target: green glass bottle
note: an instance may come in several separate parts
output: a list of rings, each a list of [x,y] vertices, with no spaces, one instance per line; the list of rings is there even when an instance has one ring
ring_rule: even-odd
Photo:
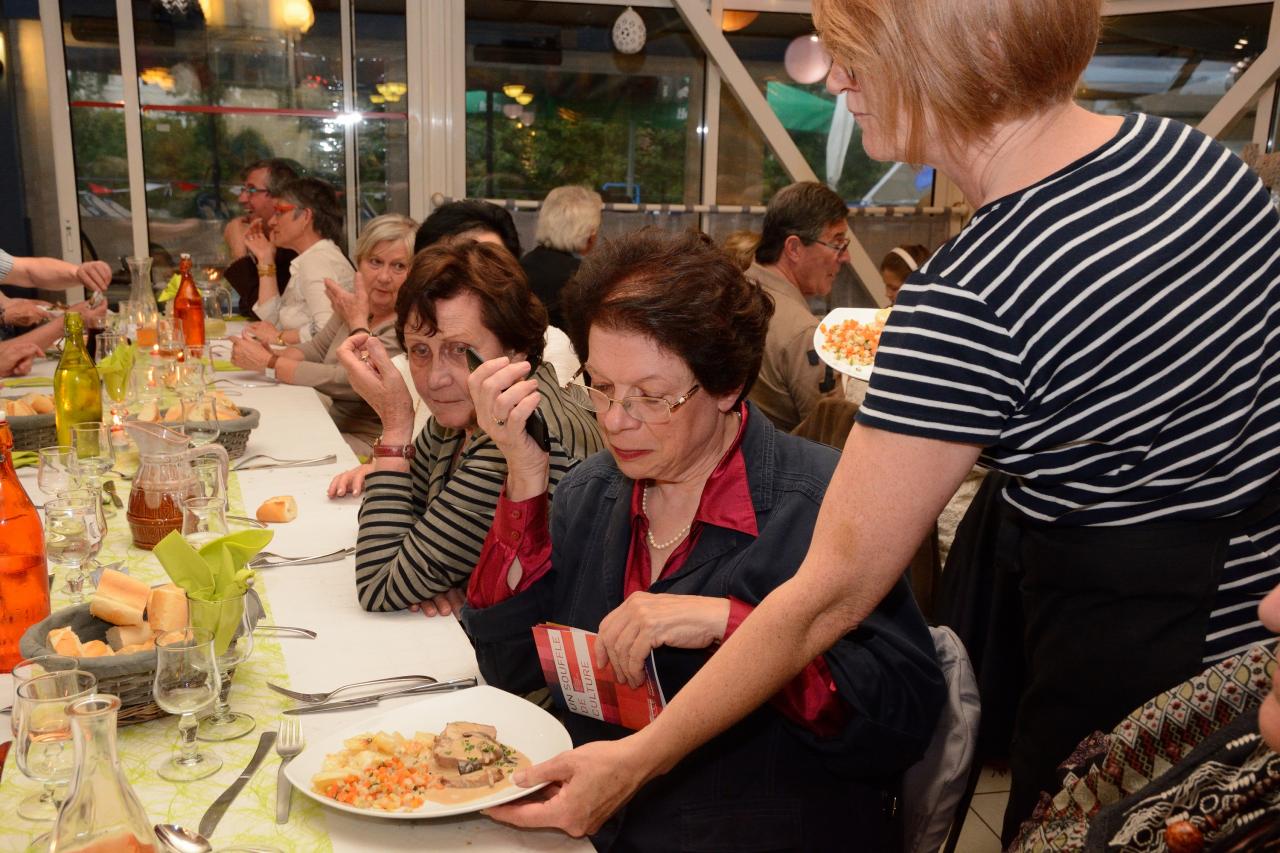
[[[98,372],[84,345],[82,315],[68,310],[64,315],[65,333],[62,354],[54,375],[55,422],[58,445],[72,446],[72,429],[75,424],[102,422],[101,384]]]

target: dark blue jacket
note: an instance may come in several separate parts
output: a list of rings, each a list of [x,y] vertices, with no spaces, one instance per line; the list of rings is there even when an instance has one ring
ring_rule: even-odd
[[[842,697],[852,709],[851,719],[839,737],[821,739],[766,705],[685,759],[676,769],[648,784],[594,839],[602,850],[891,850],[898,844],[883,809],[884,798],[896,790],[901,771],[916,760],[927,745],[946,691],[931,638],[905,580],[901,580],[871,616],[824,655]],[[608,453],[598,453],[576,467],[561,482],[551,511],[552,569],[531,589],[489,609],[463,609],[462,619],[476,649],[481,672],[489,683],[512,692],[527,693],[546,685],[529,628],[545,620],[595,631],[604,617],[621,604],[630,533],[632,481],[623,476]],[[760,536],[755,537],[706,524],[686,564],[676,574],[653,583],[650,592],[739,598],[754,605],[795,572],[806,553],[821,502],[839,456],[831,448],[781,433],[753,406],[741,445]],[[706,661],[712,650],[661,649],[656,654],[660,681],[668,698]],[[625,736],[627,730],[563,711],[560,716],[576,744]]]

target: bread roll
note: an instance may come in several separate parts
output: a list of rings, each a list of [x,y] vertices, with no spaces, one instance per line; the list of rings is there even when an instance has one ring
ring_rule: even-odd
[[[51,630],[47,638],[47,644],[57,654],[73,657],[80,657],[82,653],[82,645],[78,637],[70,627],[64,627]]]
[[[21,402],[25,403],[32,408],[36,414],[41,414],[52,413],[54,409],[53,401],[49,396],[37,393],[30,393],[21,398]]]
[[[130,645],[123,647],[116,652],[117,655],[125,655],[148,651],[154,651],[156,645],[154,637],[149,637],[146,641],[139,643]]]
[[[172,583],[150,590],[150,596],[147,606],[147,620],[151,632],[162,632],[178,630],[186,626],[188,618],[188,605],[185,591]]]
[[[114,625],[122,626],[142,624],[145,610],[151,589],[141,581],[114,570],[105,569],[99,581],[98,587],[90,602],[90,614]]]
[[[7,400],[5,403],[6,414],[10,417],[25,416],[32,416],[36,414],[35,410],[29,405],[21,400]]]
[[[94,657],[113,656],[113,651],[106,643],[100,640],[92,640],[82,645],[81,657]]]
[[[276,496],[268,499],[258,508],[256,514],[257,520],[264,522],[290,522],[296,518],[298,513],[296,502],[293,496]]]
[[[110,628],[106,633],[107,642],[113,650],[119,651],[124,647],[146,642],[152,638],[153,633],[150,625],[143,624],[139,625],[117,626]]]

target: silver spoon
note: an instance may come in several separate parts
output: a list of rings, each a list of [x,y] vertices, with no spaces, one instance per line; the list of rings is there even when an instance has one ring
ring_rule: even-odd
[[[196,831],[174,824],[155,824],[154,829],[155,833],[159,840],[177,853],[211,853],[213,847],[211,843]]]

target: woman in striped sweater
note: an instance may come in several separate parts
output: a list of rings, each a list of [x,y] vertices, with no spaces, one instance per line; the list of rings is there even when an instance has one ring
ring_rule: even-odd
[[[518,262],[501,248],[467,239],[433,246],[417,254],[397,300],[396,333],[408,355],[415,387],[433,414],[415,440],[412,434],[413,406],[406,384],[378,339],[357,333],[339,348],[352,385],[380,416],[383,434],[374,448],[374,469],[365,480],[357,543],[356,578],[360,605],[371,611],[400,611],[467,584],[492,521],[508,468],[503,455],[478,425],[467,385],[469,347],[485,360],[514,355],[540,366],[533,372],[541,397],[538,408],[546,422],[551,462],[551,491],[575,464],[603,447],[593,418],[565,401],[551,368],[540,362],[547,320],[545,310],[532,294]]]

